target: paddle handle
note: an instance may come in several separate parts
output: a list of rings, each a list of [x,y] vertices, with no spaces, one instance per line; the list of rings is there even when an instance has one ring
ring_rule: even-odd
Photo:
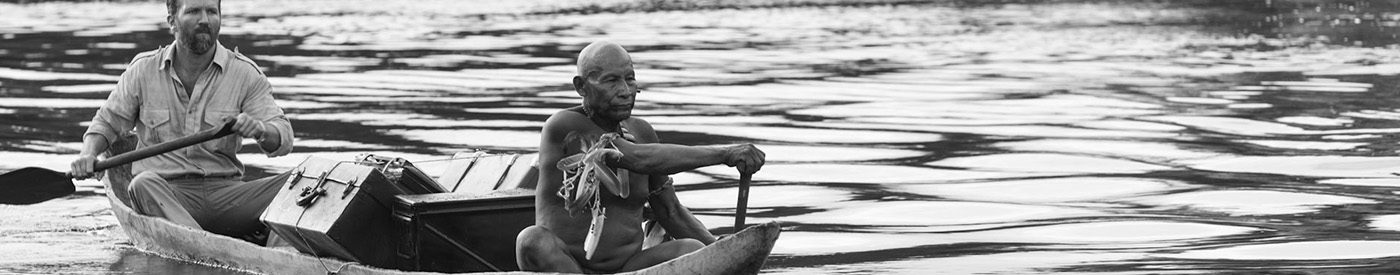
[[[94,171],[100,171],[126,164],[153,156],[170,152],[182,148],[223,137],[234,133],[235,120],[229,120],[225,124],[218,128],[201,131],[191,135],[135,150],[105,159],[98,161],[94,164]]]
[[[737,208],[736,212],[734,230],[736,233],[743,229],[743,225],[745,224],[745,220],[749,190],[752,174],[750,173],[741,173],[740,178],[739,189],[737,203]]]

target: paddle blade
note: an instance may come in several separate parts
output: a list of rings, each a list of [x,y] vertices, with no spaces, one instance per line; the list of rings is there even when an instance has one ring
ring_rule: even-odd
[[[52,199],[69,195],[75,193],[75,185],[67,174],[41,168],[30,167],[13,171],[0,176],[0,204],[32,204],[46,201]]]

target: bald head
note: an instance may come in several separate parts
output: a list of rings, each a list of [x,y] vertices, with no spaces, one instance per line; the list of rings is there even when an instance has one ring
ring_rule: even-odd
[[[577,75],[586,78],[591,78],[594,74],[607,69],[626,66],[630,67],[631,63],[630,57],[625,49],[619,44],[609,41],[598,41],[590,44],[580,51],[577,63]]]
[[[591,117],[616,122],[629,118],[635,100],[635,96],[639,91],[630,57],[622,46],[609,41],[599,41],[586,46],[579,54],[577,65],[578,75],[572,78],[576,92],[582,97],[584,110]]]

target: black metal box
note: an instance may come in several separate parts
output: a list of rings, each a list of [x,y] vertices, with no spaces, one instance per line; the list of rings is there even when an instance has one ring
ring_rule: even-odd
[[[463,193],[447,193],[398,196],[393,211],[396,222],[402,230],[398,243],[397,255],[400,268],[409,270],[445,272],[502,271],[519,270],[514,257],[516,236],[523,229],[534,224],[534,189],[510,189],[481,194]]]
[[[296,168],[260,218],[274,233],[300,251],[320,256],[330,256],[373,266],[390,267],[395,263],[395,238],[389,237],[402,234],[402,227],[396,225],[391,210],[396,196],[408,193],[404,189],[390,182],[377,168],[358,161],[338,161],[313,157],[309,157]]]

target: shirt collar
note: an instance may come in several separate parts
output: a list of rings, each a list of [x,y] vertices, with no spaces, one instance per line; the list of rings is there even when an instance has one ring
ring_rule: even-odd
[[[223,47],[220,43],[216,41],[213,48],[214,54],[212,61],[212,63],[222,69],[226,67],[227,60],[229,59],[229,50]],[[177,41],[175,41],[163,48],[161,67],[161,69],[167,69],[173,61]]]

